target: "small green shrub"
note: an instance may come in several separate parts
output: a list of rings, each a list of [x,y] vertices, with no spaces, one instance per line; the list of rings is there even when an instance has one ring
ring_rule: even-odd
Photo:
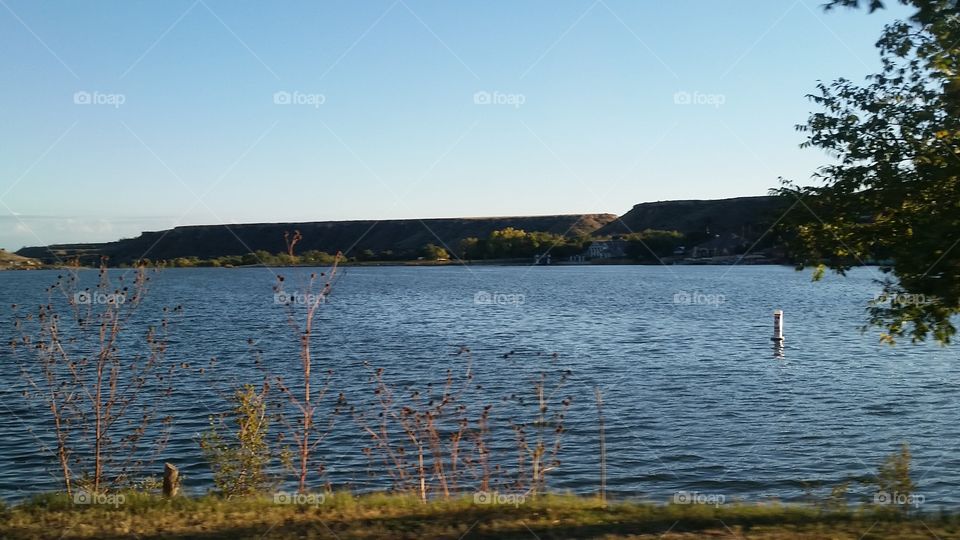
[[[267,440],[269,423],[266,398],[269,388],[266,384],[259,392],[253,385],[247,384],[235,392],[233,399],[236,405],[230,414],[211,419],[211,428],[200,437],[200,446],[214,473],[214,482],[219,492],[227,498],[252,496],[264,492],[276,483],[268,473],[269,466],[275,457]],[[226,440],[221,433],[229,428],[230,420],[233,425],[232,440]]]
[[[903,443],[900,449],[887,457],[879,469],[874,482],[878,490],[874,502],[887,505],[895,505],[902,508],[912,505],[916,505],[918,500],[914,493],[916,487],[910,476],[911,456],[908,444]]]

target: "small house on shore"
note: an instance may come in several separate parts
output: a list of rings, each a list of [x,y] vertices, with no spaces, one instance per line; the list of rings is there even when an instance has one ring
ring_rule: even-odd
[[[692,248],[691,253],[692,258],[708,258],[735,255],[742,252],[747,248],[746,241],[744,238],[732,233],[724,235],[718,235],[711,239]]]
[[[620,238],[603,241],[594,241],[588,247],[586,257],[590,259],[609,259],[622,258],[626,256],[626,241]]]

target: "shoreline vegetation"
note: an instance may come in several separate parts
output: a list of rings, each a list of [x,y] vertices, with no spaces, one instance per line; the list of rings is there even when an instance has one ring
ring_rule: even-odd
[[[344,261],[339,264],[345,267],[425,267],[448,266],[532,266],[531,262],[525,259],[471,260],[447,260],[437,261],[413,260],[387,261]],[[585,266],[659,266],[663,265],[706,266],[758,265],[771,266],[788,266],[792,268],[796,265],[786,261],[767,261],[759,262],[743,260],[739,261],[726,259],[722,261],[683,262],[642,262],[623,260],[578,263],[574,262],[556,262],[549,265],[541,264],[536,266],[580,267]],[[165,262],[158,262],[156,266],[171,268],[213,268],[232,269],[255,268],[326,268],[325,264],[318,263],[226,265],[211,265],[207,264],[189,265],[176,265]],[[0,266],[0,271],[54,270],[59,269],[74,268],[90,270],[96,270],[100,267],[93,265],[79,266],[65,262],[61,264],[41,264],[18,266]],[[134,268],[136,265],[121,264],[107,266],[112,269],[121,269]],[[878,266],[882,263],[868,264],[862,266]]]
[[[960,515],[941,513],[907,514],[887,508],[867,507],[853,508],[771,503],[755,505],[658,504],[602,501],[598,498],[567,495],[546,495],[518,504],[480,503],[474,498],[462,497],[424,503],[414,496],[380,493],[357,496],[342,492],[313,495],[309,502],[260,497],[229,500],[213,497],[167,499],[152,495],[131,493],[119,504],[76,504],[64,495],[45,494],[0,511],[0,531],[5,539],[75,538],[207,538],[302,538],[371,539],[528,538],[687,539],[693,538],[798,539],[956,538],[960,527]]]
[[[574,267],[626,266],[661,266],[665,265],[692,266],[782,266],[801,270],[805,267],[792,262],[779,260],[767,261],[738,260],[734,258],[717,261],[681,262],[642,262],[623,260],[578,263],[574,262],[564,262],[535,265],[539,266]],[[441,261],[406,260],[402,261],[344,261],[339,264],[343,267],[431,267],[464,266],[487,266],[491,267],[510,266],[528,267],[533,265],[530,261],[514,259],[465,261],[448,259]],[[322,263],[277,264],[223,265],[200,265],[176,266],[160,261],[156,267],[167,268],[211,268],[226,269],[273,268],[327,268]],[[95,271],[100,267],[94,265],[80,266],[66,262],[62,264],[39,264],[24,266],[0,266],[0,271],[28,271],[73,269]],[[871,261],[857,266],[870,267],[885,267],[886,261]],[[127,264],[111,265],[107,264],[108,269],[129,269],[137,266]],[[819,263],[813,263],[814,268]]]
[[[126,268],[143,264],[174,268],[217,267],[319,267],[334,264],[357,266],[413,266],[459,264],[484,265],[540,265],[544,266],[575,265],[658,265],[669,264],[692,265],[786,264],[790,262],[783,251],[769,242],[762,246],[759,241],[750,242],[744,237],[713,235],[660,230],[650,230],[624,235],[592,237],[586,235],[568,236],[536,231],[530,232],[509,227],[494,231],[484,238],[469,237],[460,240],[457,248],[429,243],[416,250],[355,250],[348,254],[311,250],[296,254],[290,251],[272,253],[266,250],[258,250],[241,255],[225,255],[213,257],[185,256],[168,259],[154,259],[144,256],[129,262],[122,260],[117,265],[109,256],[67,255],[46,261],[11,255],[11,263],[4,265],[0,259],[0,268],[17,269],[57,268],[66,266],[99,267],[105,264],[113,267]],[[302,240],[301,233],[296,229],[294,236]]]
[[[433,267],[456,266],[532,266],[531,262],[525,259],[463,260],[446,259],[437,261],[421,260],[377,261],[344,261],[338,264],[343,267]],[[797,267],[788,261],[764,261],[760,262],[743,260],[739,261],[725,259],[721,261],[684,262],[643,262],[624,260],[613,260],[581,263],[573,262],[556,262],[549,265],[541,264],[536,266],[578,267],[587,266],[660,266],[664,265],[701,266],[715,266],[752,265]],[[326,268],[326,265],[320,263],[215,265],[209,264],[185,265],[177,265],[166,262],[156,262],[157,267],[172,268],[209,268],[232,269],[263,268]],[[61,269],[98,270],[99,266],[90,265],[80,266],[64,262],[64,264],[40,264],[20,266],[0,266],[0,271],[56,270]],[[106,266],[111,269],[124,269],[135,268],[136,265],[120,264]],[[862,266],[878,266],[882,263],[868,264]]]

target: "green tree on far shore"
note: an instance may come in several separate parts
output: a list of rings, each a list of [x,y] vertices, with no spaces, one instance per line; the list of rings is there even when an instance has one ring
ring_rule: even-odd
[[[436,261],[439,260],[448,260],[450,257],[446,249],[431,243],[423,247],[421,251],[423,259]]]
[[[667,231],[646,229],[640,233],[633,233],[624,237],[627,242],[625,251],[628,257],[639,260],[653,260],[672,255],[677,248],[683,246],[685,239],[684,235],[676,231]]]

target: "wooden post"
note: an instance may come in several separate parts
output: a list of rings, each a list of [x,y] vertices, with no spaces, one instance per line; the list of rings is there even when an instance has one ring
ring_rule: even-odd
[[[169,498],[177,496],[179,492],[180,485],[178,468],[170,463],[165,463],[164,467],[163,486],[163,496]]]

